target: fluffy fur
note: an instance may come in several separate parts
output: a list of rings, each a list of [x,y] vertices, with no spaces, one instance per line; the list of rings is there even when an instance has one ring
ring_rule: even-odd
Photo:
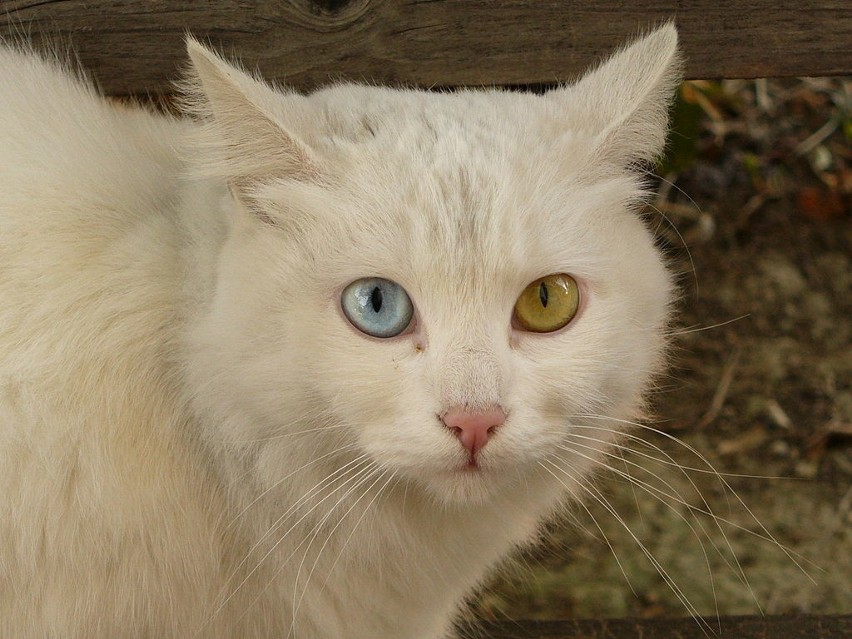
[[[423,92],[341,84],[305,97],[268,87],[191,40],[185,121],[109,103],[58,64],[8,47],[0,53],[0,637],[297,637],[301,639],[434,639],[447,636],[459,604],[502,556],[534,539],[538,525],[566,499],[581,498],[596,457],[587,450],[565,453],[566,434],[583,423],[596,427],[601,451],[637,413],[651,376],[660,364],[672,283],[637,212],[644,190],[636,164],[655,158],[664,143],[667,105],[679,72],[675,29],[669,25],[632,44],[577,82],[542,96],[496,91]],[[351,280],[381,276],[402,284],[415,304],[416,329],[396,338],[378,341],[348,324],[339,307],[340,292]],[[514,330],[510,321],[514,302],[527,284],[544,274],[570,272],[580,283],[583,300],[579,315],[567,328],[546,336]],[[452,406],[503,406],[508,420],[481,452],[479,470],[466,469],[467,453],[437,417]]]

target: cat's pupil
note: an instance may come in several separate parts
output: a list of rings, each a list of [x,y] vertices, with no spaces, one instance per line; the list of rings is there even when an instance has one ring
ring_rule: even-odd
[[[371,294],[370,300],[374,311],[377,313],[381,310],[383,299],[382,293],[380,287],[375,287]]]
[[[546,284],[542,282],[539,287],[539,295],[540,301],[543,307],[546,308],[548,303],[548,292]]]

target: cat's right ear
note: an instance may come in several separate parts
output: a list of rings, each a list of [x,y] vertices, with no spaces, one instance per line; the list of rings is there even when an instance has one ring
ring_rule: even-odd
[[[182,88],[185,108],[204,122],[201,142],[210,156],[202,170],[206,174],[226,179],[240,199],[250,199],[250,193],[257,186],[279,179],[314,181],[320,176],[319,164],[310,148],[293,131],[309,130],[314,116],[306,98],[295,93],[278,91],[224,60],[191,37],[187,37],[187,48],[191,63],[189,75]]]
[[[596,155],[599,160],[621,166],[654,161],[662,154],[666,138],[668,110],[682,75],[682,60],[678,50],[678,36],[674,24],[669,22],[617,52],[573,85],[550,92],[546,97],[564,108],[576,128],[590,133],[597,141]]]

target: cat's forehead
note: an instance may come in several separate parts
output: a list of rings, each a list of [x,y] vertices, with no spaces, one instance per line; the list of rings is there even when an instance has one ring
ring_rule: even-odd
[[[530,111],[540,109],[543,116],[546,111],[538,96],[497,90],[465,90],[442,92],[355,85],[340,85],[319,91],[309,97],[316,109],[323,134],[339,140],[418,142],[422,151],[452,140],[479,144],[483,149],[499,145],[534,123]]]
[[[314,96],[321,124],[319,145],[335,164],[338,176],[359,194],[358,203],[367,208],[362,217],[372,211],[382,220],[375,220],[388,237],[411,239],[449,254],[465,254],[486,242],[489,235],[500,236],[509,231],[496,203],[517,185],[513,183],[511,150],[513,143],[504,132],[512,115],[499,94],[481,94],[468,91],[450,94],[409,91],[395,91],[374,87],[351,86],[322,91]]]
[[[319,137],[312,141],[332,163],[336,179],[344,185],[343,210],[349,240],[342,249],[350,276],[384,275],[402,279],[404,284],[414,286],[419,282],[443,283],[452,288],[463,282],[480,293],[492,291],[499,296],[530,278],[573,267],[592,251],[589,234],[601,210],[613,207],[601,197],[600,186],[584,178],[583,136],[566,134],[557,142],[548,134],[551,112],[540,96],[499,91],[463,91],[448,93],[391,90],[377,87],[343,86],[318,92],[311,97],[319,117]]]

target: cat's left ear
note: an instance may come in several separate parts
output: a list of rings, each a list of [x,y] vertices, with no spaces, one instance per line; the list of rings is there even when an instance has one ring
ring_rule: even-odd
[[[306,98],[291,92],[276,91],[266,84],[227,62],[192,38],[187,37],[187,48],[192,64],[189,77],[184,87],[185,102],[189,109],[205,121],[204,144],[211,152],[210,164],[204,170],[227,179],[238,192],[251,185],[279,178],[311,180],[319,175],[319,165],[312,151],[295,132],[310,130],[314,114]]]
[[[623,166],[657,159],[663,151],[667,134],[668,110],[682,76],[682,61],[678,51],[678,36],[675,26],[670,22],[619,51],[573,85],[547,94],[547,99],[561,101],[578,127],[592,133],[596,141],[595,157]]]

